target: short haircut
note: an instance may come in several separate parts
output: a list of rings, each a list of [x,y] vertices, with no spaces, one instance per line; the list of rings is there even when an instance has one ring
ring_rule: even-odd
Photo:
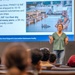
[[[56,59],[56,55],[52,53],[50,53],[49,61],[52,63],[54,63]]]
[[[58,24],[57,23],[57,27],[60,25],[62,26],[63,29],[63,24]]]
[[[29,54],[26,47],[24,43],[14,43],[9,45],[5,48],[4,52],[5,51],[3,54],[3,61],[4,65],[8,68],[7,69],[13,68],[11,67],[15,67],[21,71],[22,71],[26,69],[28,65],[28,62]]]
[[[42,48],[40,49],[43,55],[42,61],[48,61],[49,59],[50,52],[48,48]]]
[[[36,48],[35,49],[31,49],[31,55],[32,65],[37,65],[38,63],[42,58],[42,54],[40,50]]]

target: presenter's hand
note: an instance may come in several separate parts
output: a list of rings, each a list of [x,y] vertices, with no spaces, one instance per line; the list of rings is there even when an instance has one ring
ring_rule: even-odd
[[[51,36],[49,36],[49,40],[50,38],[49,43],[52,44],[53,42],[53,37]]]
[[[65,38],[65,43],[67,46],[68,42],[68,38],[69,37]]]

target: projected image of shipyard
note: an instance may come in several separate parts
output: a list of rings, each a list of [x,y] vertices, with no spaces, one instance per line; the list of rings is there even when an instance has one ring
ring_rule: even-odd
[[[63,28],[64,26],[63,31],[66,32],[72,32],[72,0],[61,0],[63,1],[57,0],[58,1],[54,0],[56,1],[51,0],[53,1],[36,1],[26,2],[26,32],[53,32],[57,31],[57,28],[56,28],[58,24],[63,24]]]

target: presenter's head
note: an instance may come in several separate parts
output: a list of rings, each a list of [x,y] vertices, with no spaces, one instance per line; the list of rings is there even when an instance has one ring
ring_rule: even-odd
[[[57,27],[57,29],[60,33],[63,29],[63,25],[62,24],[58,24]]]

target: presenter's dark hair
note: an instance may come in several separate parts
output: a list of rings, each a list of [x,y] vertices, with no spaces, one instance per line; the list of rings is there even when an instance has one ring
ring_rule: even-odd
[[[62,26],[63,29],[63,24],[58,24],[57,23],[57,27],[60,25]]]

